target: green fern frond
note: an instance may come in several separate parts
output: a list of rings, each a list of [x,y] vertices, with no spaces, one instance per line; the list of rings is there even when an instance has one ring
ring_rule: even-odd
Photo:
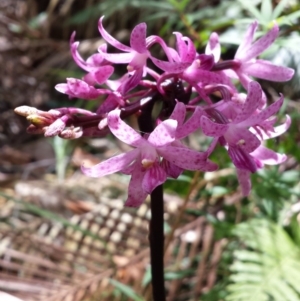
[[[236,230],[235,233],[244,243],[248,250],[238,250],[234,252],[235,260],[231,267],[232,274],[230,277],[231,284],[227,286],[228,295],[225,300],[228,301],[300,301],[300,249],[293,241],[282,227],[267,220],[253,220],[239,225]]]

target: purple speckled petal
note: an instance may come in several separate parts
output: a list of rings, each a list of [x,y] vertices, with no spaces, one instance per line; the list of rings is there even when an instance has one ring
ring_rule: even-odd
[[[214,171],[219,167],[214,163],[207,160],[207,153],[203,153],[192,150],[187,148],[170,146],[162,148],[157,149],[157,152],[168,161],[173,164],[183,169],[191,170]]]
[[[167,145],[171,143],[175,140],[175,134],[177,126],[177,121],[172,119],[168,119],[159,124],[149,136],[148,141],[150,143],[155,147],[159,147]]]
[[[163,167],[166,172],[168,176],[173,178],[176,179],[182,174],[183,170],[183,169],[171,163],[165,159],[164,158],[161,162],[161,166]]]
[[[125,168],[129,166],[137,157],[139,154],[139,149],[135,149],[125,153],[123,153],[106,160],[92,167],[85,167],[83,164],[81,167],[82,172],[86,175],[92,177],[100,177],[114,173],[120,171]]]
[[[267,119],[279,111],[282,105],[284,100],[284,96],[281,94],[280,98],[274,103],[260,112],[260,113],[249,118],[243,122],[240,123],[240,125],[245,127],[250,126],[259,125],[259,123]]]
[[[143,68],[135,70],[133,73],[129,73],[125,74],[120,81],[121,84],[120,85],[117,90],[121,95],[124,95],[137,86],[142,78],[143,74]]]
[[[234,145],[233,146],[229,146],[228,151],[228,153],[233,163],[236,167],[240,169],[244,169],[249,171],[253,173],[256,172],[257,168],[256,164],[252,156],[242,148],[238,146]]]
[[[263,131],[261,131],[262,139],[265,140],[279,136],[287,131],[291,124],[291,118],[287,115],[286,114],[286,119],[284,123],[274,128],[274,131],[269,131],[266,133]]]
[[[145,170],[141,166],[140,162],[136,162],[134,167],[129,185],[128,192],[128,197],[125,203],[125,206],[133,207],[137,207],[141,205],[144,201],[148,195],[146,191],[143,190],[142,185],[143,179],[145,174]]]
[[[134,52],[129,52],[131,53],[102,53],[103,58],[112,63],[119,64],[125,64],[130,63],[134,56]]]
[[[146,43],[146,33],[147,27],[146,23],[141,23],[134,27],[134,28],[131,33],[130,40],[130,44],[132,49],[133,49],[139,53],[142,53],[147,52]]]
[[[245,53],[251,46],[254,36],[258,26],[258,22],[256,21],[254,21],[248,28],[243,40],[238,48],[236,53],[235,56],[236,59],[240,59],[242,60]]]
[[[244,64],[243,65],[243,72],[244,72],[249,75],[259,78],[277,82],[282,82],[290,80],[293,76],[294,74],[294,70],[290,68],[279,66],[277,66],[265,60],[256,60],[256,62],[255,63],[251,62]]]
[[[167,177],[167,175],[164,169],[156,162],[151,168],[147,169],[142,182],[142,189],[148,193],[149,194],[158,186],[162,184],[166,181]]]
[[[179,127],[180,126],[184,123],[186,112],[186,105],[181,102],[177,102],[177,103],[172,113],[169,118],[169,119],[173,119],[177,121]]]
[[[277,24],[275,23],[272,29],[267,33],[259,39],[249,48],[245,50],[241,56],[238,58],[244,61],[247,61],[253,58],[255,58],[269,47],[274,41],[277,37],[279,33],[279,28]]]
[[[122,51],[129,52],[133,51],[132,50],[131,48],[121,43],[113,37],[105,30],[103,26],[102,21],[104,17],[105,16],[101,17],[98,23],[98,28],[100,33],[106,42],[107,42],[118,49]]]
[[[181,139],[188,136],[190,134],[200,128],[201,124],[201,117],[203,116],[204,112],[202,108],[197,106],[194,112],[190,118],[181,126],[177,128],[176,134],[176,138],[179,139]]]
[[[115,136],[120,140],[125,143],[135,147],[139,147],[144,145],[148,142],[138,133],[132,128],[123,121],[120,117],[120,110],[114,110],[109,113],[107,117],[109,127],[114,136]]]
[[[211,137],[218,137],[223,136],[226,132],[228,130],[229,126],[228,124],[222,124],[216,123],[212,121],[207,117],[206,116],[202,116],[201,119],[201,127],[204,134]]]
[[[238,145],[242,148],[248,153],[252,152],[253,151],[258,147],[259,147],[261,143],[260,141],[255,134],[251,133],[248,129],[244,128],[236,127],[233,125],[231,125],[228,130],[224,136],[229,145]]]
[[[94,79],[95,82],[101,85],[102,84],[113,74],[114,70],[114,69],[112,66],[108,65],[104,66],[101,66],[96,69],[98,69],[97,71],[93,71],[84,76],[84,80],[88,82],[92,81],[90,79],[90,78]]]
[[[252,115],[253,115],[259,106],[261,102],[262,94],[262,90],[260,84],[254,81],[253,81],[249,83],[248,88],[248,94],[245,102],[242,108],[242,109],[234,120],[235,124],[239,123],[247,119]]]
[[[287,157],[285,154],[281,154],[274,152],[274,151],[263,146],[258,147],[255,151],[251,153],[252,156],[261,161],[265,164],[272,165],[276,165],[284,162],[285,160],[286,162]]]
[[[169,73],[175,73],[175,74],[183,72],[187,67],[191,65],[191,62],[173,62],[163,61],[158,59],[151,56],[150,58],[155,65],[162,70]]]
[[[239,183],[241,187],[243,196],[248,196],[251,190],[251,185],[250,172],[247,170],[241,169],[237,169],[237,175]]]
[[[196,54],[196,50],[193,43],[192,42],[189,38],[185,37],[183,37],[181,33],[177,32],[173,32],[176,36],[176,47],[178,51],[179,55],[180,58],[182,62],[193,62],[193,61],[195,58]]]
[[[219,41],[219,37],[217,33],[213,32],[210,36],[208,43],[205,50],[205,54],[210,55],[211,53],[214,57],[214,62],[218,62],[220,58],[221,51],[221,47]]]

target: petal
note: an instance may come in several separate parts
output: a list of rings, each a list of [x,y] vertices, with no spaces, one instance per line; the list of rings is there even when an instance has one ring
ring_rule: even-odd
[[[238,48],[236,53],[235,56],[236,59],[240,59],[242,60],[245,53],[245,51],[249,49],[251,45],[256,31],[258,26],[258,22],[256,21],[254,21],[248,28],[243,40]]]
[[[162,148],[157,149],[157,152],[168,161],[173,164],[183,169],[192,170],[213,171],[217,169],[218,167],[216,164],[210,161],[207,161],[207,153],[203,153],[199,152],[183,147],[175,147],[169,145],[169,146]]]
[[[119,64],[125,64],[130,63],[134,55],[134,53],[132,52],[128,53],[104,53],[102,54],[104,59],[112,63]]]
[[[259,106],[261,102],[262,94],[262,90],[260,84],[254,81],[253,81],[249,83],[248,88],[248,92],[246,100],[242,108],[242,109],[234,120],[235,124],[239,123],[245,120],[251,116],[257,109]]]
[[[248,153],[252,152],[253,151],[258,147],[259,147],[261,143],[260,141],[255,134],[252,133],[247,129],[236,127],[230,126],[229,130],[228,130],[224,136],[229,145],[238,145],[242,148]]]
[[[274,128],[274,131],[269,131],[266,133],[263,131],[261,131],[262,139],[265,140],[272,138],[277,137],[286,132],[289,127],[290,127],[291,123],[291,118],[287,115],[286,114],[286,119],[284,123]]]
[[[175,140],[175,134],[177,126],[177,121],[172,119],[168,119],[160,123],[149,136],[148,141],[150,143],[155,147],[159,147],[167,145],[171,143]]]
[[[286,162],[287,157],[285,154],[281,154],[274,152],[274,151],[263,146],[261,146],[258,148],[253,152],[251,154],[254,158],[259,160],[263,162],[265,164],[272,165],[276,165],[284,162],[285,160]]]
[[[142,185],[143,179],[145,174],[145,170],[144,170],[139,162],[137,162],[136,164],[135,162],[135,167],[133,170],[128,190],[128,197],[125,203],[125,206],[133,207],[137,207],[141,205],[148,195],[146,191],[143,190]]]
[[[217,33],[213,32],[210,36],[208,43],[205,50],[205,54],[212,54],[214,57],[214,62],[218,62],[220,58],[221,51],[221,47],[219,41],[219,37]]]
[[[167,174],[167,176],[174,178],[175,179],[176,179],[182,174],[183,170],[183,169],[171,163],[165,159],[164,158],[161,162],[162,169],[163,167]]]
[[[141,79],[142,79],[143,73],[143,68],[136,70],[132,73],[134,74],[129,74],[128,72],[127,77],[122,77],[122,81],[120,85],[117,90],[117,91],[121,93],[121,95],[125,95],[128,92],[133,89],[139,84]]]
[[[177,102],[175,107],[171,115],[170,115],[169,119],[173,119],[177,121],[179,127],[180,126],[184,123],[186,112],[186,105],[181,102]]]
[[[113,37],[105,30],[103,26],[102,21],[104,17],[105,16],[101,17],[98,23],[98,28],[100,33],[106,42],[107,42],[118,49],[126,52],[130,52],[132,51],[131,48],[121,43]]]
[[[132,49],[133,49],[139,53],[143,53],[147,52],[146,43],[146,33],[147,27],[146,23],[141,23],[134,27],[134,28],[131,33],[130,40],[130,44]]]
[[[242,192],[243,196],[248,196],[251,190],[251,185],[250,172],[246,170],[242,169],[237,169],[237,175],[239,183],[242,189]]]
[[[237,168],[242,169],[248,170],[248,171],[253,173],[256,172],[257,168],[257,166],[252,156],[241,147],[237,146],[229,146],[228,151],[228,153],[233,163]]]
[[[82,165],[81,168],[82,172],[86,175],[90,177],[100,177],[114,173],[120,171],[125,168],[129,166],[137,157],[139,154],[139,149],[135,149],[125,153],[121,154],[106,160],[92,167],[86,167]]]
[[[102,84],[113,74],[114,70],[113,66],[107,65],[106,66],[102,66],[98,67],[96,71],[93,71],[84,76],[84,80],[87,82],[93,83],[91,81],[92,78],[96,83],[97,83],[101,85]]]
[[[257,125],[261,122],[268,119],[270,117],[279,111],[283,103],[284,99],[283,95],[281,95],[279,99],[268,107],[263,110],[258,114],[248,118],[248,119],[243,122],[240,123],[240,125],[244,127]]]
[[[183,72],[187,67],[191,65],[191,62],[173,62],[163,61],[158,59],[151,56],[150,57],[152,61],[157,67],[166,72],[171,73],[175,73],[175,74]]]
[[[292,78],[294,74],[294,70],[290,68],[279,66],[277,66],[265,60],[256,60],[256,62],[255,63],[251,62],[242,66],[242,70],[247,74],[255,77],[272,81],[278,82],[282,82],[290,80]]]
[[[204,134],[211,137],[219,137],[224,135],[227,131],[229,127],[229,125],[227,124],[222,124],[216,123],[212,121],[207,117],[206,116],[202,116],[201,119],[201,128]]]
[[[279,33],[279,28],[277,24],[275,23],[272,29],[267,33],[259,39],[249,48],[245,50],[244,50],[243,54],[238,58],[242,60],[243,61],[247,61],[253,58],[255,58],[269,47],[274,41],[277,37]]]
[[[177,128],[176,135],[176,139],[181,139],[188,136],[190,134],[200,128],[201,124],[201,117],[203,116],[204,112],[202,108],[197,106],[194,112],[190,118],[181,126]]]
[[[142,182],[142,189],[148,193],[149,194],[158,186],[162,184],[166,181],[167,177],[167,175],[164,169],[157,163],[155,163],[151,168],[147,169]]]
[[[120,110],[114,110],[109,113],[107,117],[109,127],[114,136],[115,136],[120,140],[125,143],[135,147],[139,147],[143,145],[147,144],[147,141],[138,133],[132,128],[123,121],[120,117]]]
[[[173,32],[176,36],[176,47],[178,51],[180,59],[183,62],[191,62],[191,64],[194,60],[196,55],[196,50],[194,45],[191,40],[187,37],[183,37],[181,33],[177,32]]]

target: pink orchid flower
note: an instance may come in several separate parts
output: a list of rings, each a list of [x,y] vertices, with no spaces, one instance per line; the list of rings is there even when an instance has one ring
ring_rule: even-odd
[[[268,149],[261,145],[261,141],[278,135],[286,131],[290,124],[290,118],[288,117],[284,124],[276,128],[271,127],[269,119],[272,115],[278,112],[282,105],[284,99],[282,95],[277,101],[266,108],[262,110],[258,110],[261,101],[262,93],[260,85],[256,82],[250,82],[248,88],[248,94],[244,103],[239,106],[233,102],[223,103],[221,111],[213,109],[205,110],[215,121],[204,115],[201,118],[201,127],[205,135],[215,137],[224,146],[228,149],[228,153],[237,169],[238,176],[242,189],[244,195],[248,195],[250,191],[250,182],[249,175],[265,164],[281,164],[287,156],[278,154]],[[275,123],[273,119],[271,123]]]
[[[147,139],[143,137],[128,125],[120,119],[120,110],[114,110],[108,114],[107,118],[108,126],[113,134],[121,141],[136,148],[126,153],[118,155],[89,168],[82,166],[83,173],[92,177],[100,177],[120,171],[131,175],[131,180],[129,186],[128,198],[125,205],[137,207],[143,202],[147,195],[151,193],[157,186],[165,182],[170,171],[169,166],[167,170],[164,162],[162,165],[162,159],[166,160],[169,164],[174,165],[178,168],[192,170],[212,171],[217,169],[217,165],[207,159],[208,155],[206,152],[199,152],[180,146],[174,145],[178,123],[175,119],[169,119],[161,122],[148,137]]]

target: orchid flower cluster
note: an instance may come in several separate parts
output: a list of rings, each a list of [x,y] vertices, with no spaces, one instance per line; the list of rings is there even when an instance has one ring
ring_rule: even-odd
[[[289,115],[281,125],[275,126],[276,116],[284,101],[283,95],[279,95],[278,99],[267,107],[267,98],[259,83],[252,77],[279,82],[290,80],[294,73],[292,69],[276,65],[257,57],[272,44],[279,34],[279,29],[276,23],[270,31],[254,42],[254,36],[258,26],[258,22],[253,22],[249,27],[241,44],[232,60],[221,60],[221,49],[218,35],[212,32],[204,53],[198,53],[191,39],[178,32],[174,33],[176,41],[176,49],[169,47],[161,37],[154,35],[146,37],[146,23],[139,24],[131,31],[129,47],[114,38],[103,28],[103,16],[99,21],[99,30],[102,37],[107,43],[118,49],[121,53],[108,53],[106,42],[100,46],[97,53],[84,60],[78,52],[79,42],[75,41],[75,33],[71,36],[70,45],[73,58],[77,65],[85,71],[86,75],[81,79],[67,78],[66,83],[56,85],[56,89],[72,98],[91,99],[101,99],[101,103],[94,112],[74,107],[53,109],[46,112],[25,106],[20,107],[15,110],[18,114],[25,116],[31,123],[27,129],[29,133],[41,133],[48,137],[57,135],[66,139],[75,139],[83,136],[102,137],[110,132],[118,139],[134,148],[130,151],[115,156],[92,167],[82,166],[83,174],[92,177],[100,177],[117,172],[131,175],[126,206],[139,206],[154,189],[165,182],[168,177],[177,178],[185,170],[215,171],[219,166],[208,158],[217,146],[225,147],[235,167],[243,195],[249,195],[251,188],[250,175],[267,164],[274,165],[286,161],[286,155],[277,153],[264,146],[264,140],[276,137],[287,130],[291,122]],[[211,142],[207,149],[200,151],[188,148],[181,140],[200,129],[207,137],[212,137]],[[144,124],[140,129],[142,135],[123,120],[130,115],[138,116],[139,124]],[[112,79],[117,64],[127,64],[127,72],[119,79]],[[166,59],[162,61],[152,54],[151,49],[154,44],[159,45]],[[152,112],[156,103],[160,103],[158,117],[152,122]],[[240,83],[246,93],[240,93],[235,86]]]

